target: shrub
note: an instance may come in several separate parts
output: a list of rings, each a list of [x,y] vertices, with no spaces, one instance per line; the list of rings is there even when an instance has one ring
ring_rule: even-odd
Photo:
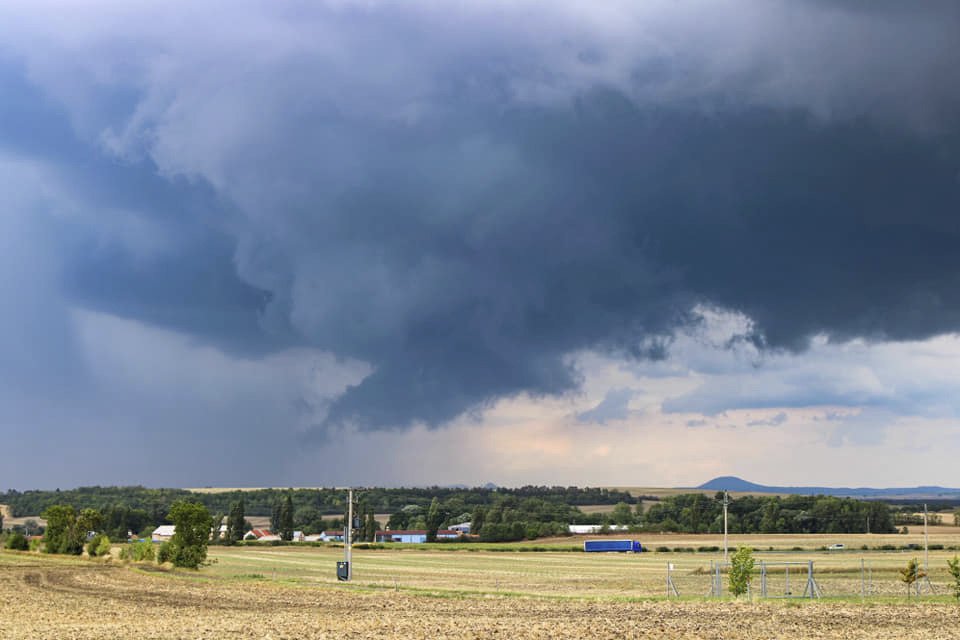
[[[168,541],[162,543],[157,551],[156,555],[157,563],[162,564],[172,561],[174,550],[173,545]]]
[[[745,547],[740,547],[732,558],[729,573],[730,591],[735,596],[743,595],[748,590],[755,561],[752,555],[752,550]]]
[[[154,546],[151,542],[142,541],[130,544],[123,548],[120,555],[121,559],[136,561],[153,561],[156,557]]]
[[[5,548],[10,550],[25,551],[29,550],[30,545],[26,537],[21,532],[14,532],[6,541]]]
[[[110,542],[108,537],[104,534],[98,534],[89,540],[86,546],[86,550],[89,557],[96,557],[109,554],[110,548]]]
[[[904,582],[907,588],[907,595],[909,597],[912,586],[927,575],[920,565],[916,558],[912,558],[908,563],[906,567],[900,570],[901,577],[901,581]]]
[[[954,597],[960,602],[960,558],[955,555],[953,559],[947,561],[948,565],[948,569],[953,581],[951,585]]]
[[[672,551],[669,547],[665,546],[659,546],[656,548],[656,552],[665,553]]]

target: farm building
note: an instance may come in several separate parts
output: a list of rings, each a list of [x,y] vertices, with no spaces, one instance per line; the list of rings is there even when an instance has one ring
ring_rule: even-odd
[[[603,528],[604,530],[604,525],[576,525],[570,524],[568,528],[569,533],[576,535],[587,535],[600,533]],[[606,525],[606,530],[611,532],[628,530],[628,526],[624,525]]]
[[[320,534],[319,540],[326,542],[331,541],[338,541],[342,542],[344,539],[344,535],[343,530],[336,531],[333,530],[329,531],[324,531]]]
[[[252,529],[244,535],[244,540],[252,540],[268,542],[282,540],[281,536],[272,532],[268,529],[259,529],[256,528]],[[292,541],[297,542],[303,542],[305,537],[302,531],[294,531],[293,534]]]
[[[151,538],[153,542],[162,542],[169,541],[175,533],[175,525],[160,525],[152,533]]]
[[[272,542],[277,541],[277,542],[282,540],[281,536],[274,534],[268,534],[256,539],[259,542]]]
[[[470,534],[471,530],[471,522],[464,522],[459,524],[449,525],[448,529],[465,535]]]
[[[380,531],[376,532],[376,541],[381,542],[414,543],[425,543],[427,540],[427,530],[393,530],[391,531]],[[437,539],[457,539],[462,536],[458,531],[446,529],[437,531]]]
[[[243,540],[258,540],[266,536],[273,535],[268,529],[262,529],[254,528],[247,532],[244,536]]]

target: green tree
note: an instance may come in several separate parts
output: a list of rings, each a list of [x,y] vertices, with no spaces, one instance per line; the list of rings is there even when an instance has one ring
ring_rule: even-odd
[[[427,542],[436,542],[437,532],[444,517],[440,508],[440,504],[438,498],[434,497],[432,501],[426,517]]]
[[[376,542],[376,533],[378,528],[378,524],[371,509],[367,514],[365,522],[365,540],[369,542]]]
[[[739,547],[737,551],[732,557],[729,575],[730,592],[735,596],[739,596],[747,593],[752,577],[752,573],[755,561],[752,555],[752,550],[747,547]]]
[[[483,528],[486,514],[486,508],[479,506],[474,509],[471,519],[470,532],[473,535],[480,535]]]
[[[91,509],[85,509],[79,518],[74,508],[69,505],[53,505],[45,510],[41,515],[47,522],[44,539],[44,550],[48,553],[78,555],[82,553],[87,530],[91,530],[85,526],[96,521],[97,512]]]
[[[291,493],[287,493],[285,498],[281,505],[279,517],[279,534],[282,539],[289,542],[293,539],[294,527],[294,510]]]
[[[226,537],[221,538],[221,529],[227,516],[221,512],[216,512],[211,519],[212,527],[211,525],[210,540],[211,544],[215,544],[226,543]]]
[[[206,560],[208,546],[211,528],[213,523],[209,512],[203,504],[179,501],[172,504],[168,517],[175,524],[175,532],[170,542],[170,559],[175,566],[196,569]]]
[[[614,523],[618,525],[628,525],[632,524],[634,520],[633,513],[631,506],[625,502],[621,502],[616,504],[612,512],[611,517]]]
[[[26,551],[29,549],[29,543],[25,535],[19,532],[15,532],[7,539],[5,547],[9,550]]]
[[[281,512],[282,508],[281,504],[278,502],[273,505],[271,512],[270,525],[270,531],[273,533],[279,533],[281,526]]]
[[[392,514],[388,520],[387,525],[388,529],[393,530],[403,530],[408,528],[410,519],[410,513],[404,510],[400,510]]]
[[[243,539],[244,534],[245,508],[243,496],[237,502],[233,503],[228,517],[225,541],[228,544],[232,544]]]
[[[954,597],[960,602],[960,558],[955,555],[953,559],[948,561],[948,570],[953,580],[953,584],[951,585]]]
[[[920,566],[917,558],[912,558],[904,568],[899,570],[901,575],[901,581],[904,582],[907,588],[908,599],[913,585],[926,576],[926,573]]]

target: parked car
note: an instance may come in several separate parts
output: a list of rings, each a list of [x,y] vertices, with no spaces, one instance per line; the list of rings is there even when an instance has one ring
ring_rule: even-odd
[[[836,543],[827,547],[828,550],[841,550],[845,549],[845,545],[842,543]]]

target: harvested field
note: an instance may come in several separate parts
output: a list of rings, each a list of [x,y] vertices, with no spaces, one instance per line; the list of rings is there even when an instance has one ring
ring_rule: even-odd
[[[569,584],[567,578],[605,561],[578,554],[479,554],[464,553],[370,552],[354,558],[367,574],[348,586],[331,581],[333,550],[278,549],[217,551],[217,563],[199,572],[163,572],[31,554],[0,553],[0,637],[7,638],[264,638],[540,638],[573,637],[742,638],[803,637],[838,638],[955,638],[956,605],[949,602],[862,604],[851,602],[744,602],[631,598],[627,578],[642,566],[609,564],[613,578],[595,572],[588,581]],[[489,574],[513,575],[530,594],[445,589],[485,568]],[[378,583],[377,577],[405,568],[407,574],[399,590]],[[540,575],[553,575],[553,589],[540,582]],[[284,567],[274,581],[269,566]],[[590,587],[590,581],[606,586],[597,594]],[[508,572],[510,558],[518,564]]]

